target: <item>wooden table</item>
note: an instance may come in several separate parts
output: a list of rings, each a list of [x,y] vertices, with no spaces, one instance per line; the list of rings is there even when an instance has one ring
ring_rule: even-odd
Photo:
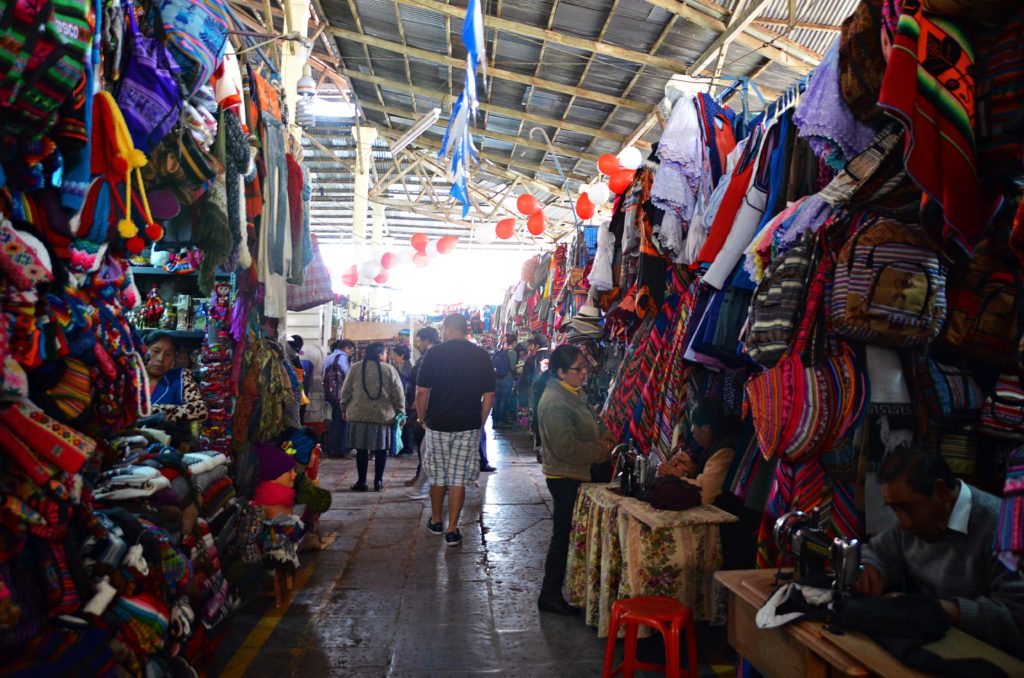
[[[793,676],[823,677],[828,676],[904,676],[917,678],[929,675],[909,668],[863,634],[852,632],[837,635],[824,630],[822,622],[796,622],[774,629],[760,629],[756,627],[755,614],[771,595],[775,572],[771,570],[718,571],[716,578],[728,591],[728,638],[730,645],[759,671],[769,677],[789,678]],[[944,658],[980,657],[988,660],[1004,669],[1009,676],[1024,676],[1024,664],[1007,654],[953,627],[943,639],[924,647]]]
[[[612,603],[617,599],[645,595],[667,595],[679,600],[692,609],[696,619],[721,624],[725,622],[725,591],[714,583],[714,574],[722,565],[722,554],[718,524],[737,521],[734,516],[713,506],[704,505],[684,511],[656,510],[648,503],[618,494],[617,487],[600,484],[583,484],[575,505],[567,566],[568,600],[583,608],[586,624],[597,627],[599,637],[607,637]]]

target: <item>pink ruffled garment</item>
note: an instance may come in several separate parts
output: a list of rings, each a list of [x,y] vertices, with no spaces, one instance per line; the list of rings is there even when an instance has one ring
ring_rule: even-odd
[[[799,131],[799,136],[807,138],[816,156],[834,161],[846,161],[867,149],[877,132],[876,128],[858,121],[849,109],[840,91],[838,53],[839,41],[833,44],[813,73],[806,92],[794,113],[793,120]]]

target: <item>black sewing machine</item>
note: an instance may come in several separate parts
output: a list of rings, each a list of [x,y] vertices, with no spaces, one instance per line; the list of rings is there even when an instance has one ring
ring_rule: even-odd
[[[819,511],[816,507],[810,514],[799,511],[789,512],[777,519],[774,528],[774,540],[782,555],[791,555],[794,562],[793,581],[804,585],[832,589],[834,602],[852,593],[861,569],[861,545],[858,539],[830,538],[820,523]],[[785,574],[777,577],[785,579]]]

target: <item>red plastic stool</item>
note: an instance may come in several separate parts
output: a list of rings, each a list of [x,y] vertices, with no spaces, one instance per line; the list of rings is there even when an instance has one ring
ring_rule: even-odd
[[[699,672],[694,623],[691,609],[674,599],[666,596],[644,596],[614,601],[612,609],[603,672],[603,678],[611,678],[621,672],[627,678],[632,678],[636,669],[663,672],[670,678],[679,678],[684,675],[690,678],[697,678]],[[637,661],[636,656],[638,628],[642,624],[659,630],[664,640],[666,661],[665,665]],[[625,624],[625,642],[623,663],[613,668],[616,643],[619,629]],[[687,636],[687,667],[681,670],[679,656],[680,632],[685,629]]]

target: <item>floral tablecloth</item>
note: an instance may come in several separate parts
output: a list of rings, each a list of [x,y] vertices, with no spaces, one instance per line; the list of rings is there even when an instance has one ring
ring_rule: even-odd
[[[704,505],[684,511],[655,510],[648,503],[619,495],[614,487],[603,484],[583,484],[574,508],[567,569],[569,602],[583,608],[586,624],[597,627],[599,638],[608,636],[611,606],[616,599],[647,595],[665,595],[675,598],[692,609],[696,619],[723,625],[726,615],[726,591],[714,583],[714,573],[723,565],[718,524],[737,521],[734,516],[713,506]]]

